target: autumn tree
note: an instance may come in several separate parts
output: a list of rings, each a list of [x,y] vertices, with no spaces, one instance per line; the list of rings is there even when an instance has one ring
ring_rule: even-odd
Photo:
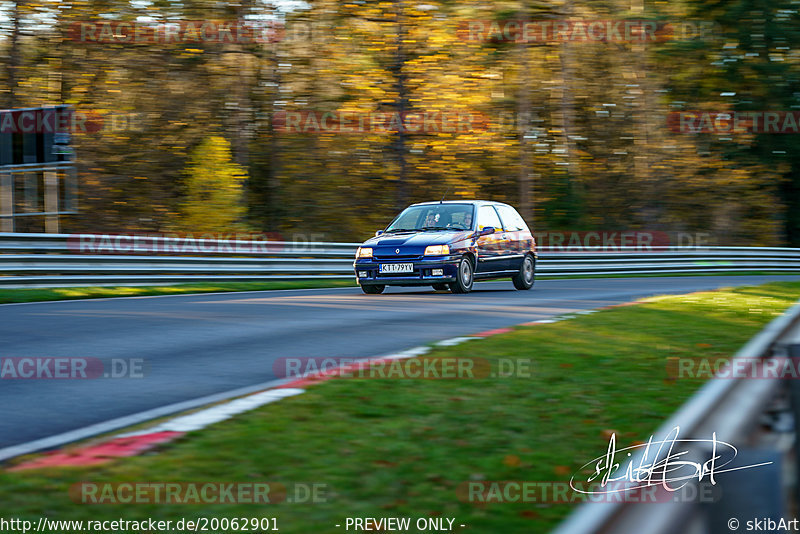
[[[247,175],[245,169],[232,161],[231,144],[221,136],[209,136],[192,153],[186,170],[185,199],[180,208],[180,214],[175,225],[178,230],[196,232],[222,232],[243,229],[241,220],[246,211],[243,202],[243,185]]]

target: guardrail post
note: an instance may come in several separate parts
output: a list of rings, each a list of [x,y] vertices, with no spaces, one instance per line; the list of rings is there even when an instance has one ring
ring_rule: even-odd
[[[0,171],[0,215],[4,215],[0,219],[2,222],[0,226],[3,232],[14,232],[14,220],[13,215],[14,207],[13,174],[9,172],[4,172]]]
[[[56,169],[44,169],[44,182],[45,190],[44,194],[45,206],[44,210],[47,214],[45,217],[45,233],[59,233],[59,225],[58,206],[59,202],[58,177]]]

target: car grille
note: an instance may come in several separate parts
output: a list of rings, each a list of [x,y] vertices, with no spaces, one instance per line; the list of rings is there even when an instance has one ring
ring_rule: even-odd
[[[373,259],[379,261],[393,261],[400,262],[412,260],[418,260],[422,257],[418,255],[410,255],[395,254],[391,255],[379,255],[373,256]]]

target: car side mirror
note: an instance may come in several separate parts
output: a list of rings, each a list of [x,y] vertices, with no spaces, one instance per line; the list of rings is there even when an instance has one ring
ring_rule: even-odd
[[[384,232],[384,230],[377,230],[375,233],[375,235],[376,237],[382,235]]]
[[[480,230],[479,231],[478,235],[481,236],[489,235],[495,233],[495,230],[496,231],[494,227],[485,227]]]

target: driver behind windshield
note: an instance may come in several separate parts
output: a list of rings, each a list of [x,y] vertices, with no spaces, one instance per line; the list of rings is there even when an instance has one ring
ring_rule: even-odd
[[[427,216],[423,225],[423,228],[427,228],[431,227],[440,226],[438,223],[440,219],[440,214],[432,212],[427,215]]]
[[[469,229],[471,220],[471,214],[462,210],[454,209],[447,209],[440,212],[430,212],[426,217],[422,228],[459,229]],[[458,222],[459,219],[464,219],[466,222]]]
[[[386,231],[392,232],[422,230],[444,230],[448,229],[467,230],[471,228],[472,218],[472,206],[463,205],[451,206],[446,205],[433,207],[427,206],[413,206],[404,211]]]

